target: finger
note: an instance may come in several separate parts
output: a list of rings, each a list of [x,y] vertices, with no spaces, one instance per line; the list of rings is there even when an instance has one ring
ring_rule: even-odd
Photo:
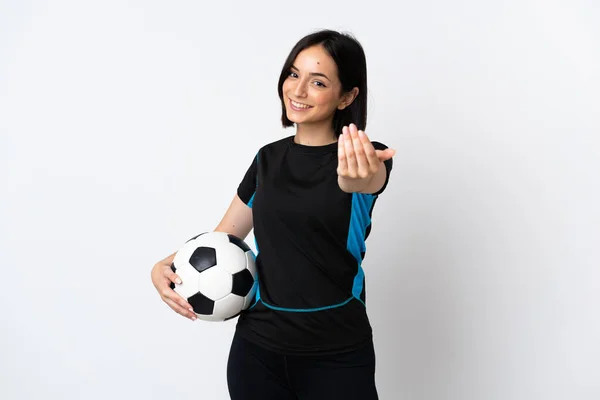
[[[161,291],[161,295],[163,298],[167,298],[174,302],[178,304],[182,307],[186,309],[190,309],[193,307],[186,301],[187,300],[183,297],[173,289],[171,287],[169,284],[169,281],[165,280],[166,287],[163,287]]]
[[[345,153],[344,127],[338,139],[338,168],[337,173],[341,176],[346,176],[348,168],[347,159]]]
[[[178,306],[186,310],[189,310],[193,312],[193,308],[192,307],[186,300],[186,299],[173,290],[169,288],[162,290],[162,295],[164,299],[168,299],[173,302],[177,304],[178,304]]]
[[[168,265],[163,271],[163,276],[169,280],[169,281],[177,284],[181,284],[182,282],[181,278],[174,272],[174,266],[172,265],[169,267]]]
[[[370,172],[370,167],[369,162],[365,153],[365,149],[363,143],[359,137],[359,132],[353,123],[350,128],[353,146],[354,152],[356,157],[357,169],[357,174],[359,178],[367,178]]]
[[[376,150],[364,131],[360,130],[358,133],[359,139],[362,143],[366,158],[368,162],[371,171],[376,171],[379,166],[380,160],[377,155]]]
[[[171,299],[167,298],[164,299],[164,300],[166,304],[176,312],[181,315],[192,320],[196,320],[197,318],[196,314],[194,312],[182,307],[176,302]]]
[[[353,146],[351,135],[349,128],[345,128],[344,138],[345,148],[344,148],[347,161],[347,168],[349,177],[353,178],[357,177],[358,169],[356,157]]]
[[[376,152],[378,160],[383,161],[385,161],[392,158],[396,153],[397,152],[393,149],[387,148],[389,149],[381,150],[376,150]]]

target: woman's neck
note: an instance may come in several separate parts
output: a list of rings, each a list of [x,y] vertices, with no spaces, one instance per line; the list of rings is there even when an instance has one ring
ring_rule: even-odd
[[[303,124],[297,125],[296,132],[294,140],[296,143],[308,146],[318,146],[327,145],[336,142],[337,138],[331,126],[331,120],[326,124],[322,124],[319,126],[315,126]]]

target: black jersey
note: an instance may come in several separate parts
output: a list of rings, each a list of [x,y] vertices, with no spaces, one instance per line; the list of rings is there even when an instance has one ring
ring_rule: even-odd
[[[392,167],[392,159],[385,162],[387,174],[384,186],[376,194],[345,193],[339,188],[337,180],[337,143],[320,146],[298,145],[291,136],[266,145],[258,151],[237,190],[239,198],[252,208],[258,277],[258,290],[252,306],[240,314],[236,328],[243,337],[272,350],[288,354],[329,354],[354,349],[371,340],[371,328],[366,311],[365,279],[362,264],[366,249],[365,242],[371,228],[371,215],[377,198],[387,185]],[[378,142],[372,142],[376,149],[386,149],[385,145]]]

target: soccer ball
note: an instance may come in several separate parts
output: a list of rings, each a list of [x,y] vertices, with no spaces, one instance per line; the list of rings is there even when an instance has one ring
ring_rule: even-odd
[[[205,232],[188,240],[175,255],[171,268],[181,279],[182,283],[178,285],[171,283],[171,288],[189,302],[198,318],[207,321],[224,321],[237,316],[251,305],[256,291],[257,276],[255,262],[255,255],[245,242],[236,236],[222,232]]]

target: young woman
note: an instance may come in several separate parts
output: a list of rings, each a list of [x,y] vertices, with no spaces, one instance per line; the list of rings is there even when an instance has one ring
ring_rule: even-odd
[[[306,36],[295,45],[284,64],[278,84],[283,127],[296,126],[295,134],[264,146],[255,154],[224,217],[215,229],[245,238],[253,228],[257,253],[258,288],[254,304],[239,316],[229,356],[227,372],[229,391],[232,400],[262,399],[290,400],[352,399],[369,400],[378,398],[374,379],[375,359],[371,327],[366,313],[364,273],[361,264],[366,252],[365,241],[371,231],[371,216],[376,200],[386,187],[392,167],[393,150],[378,142],[371,142],[365,134],[367,101],[367,79],[365,55],[361,46],[353,37],[325,29]],[[170,268],[174,254],[155,264],[152,270],[152,281],[164,301],[176,312],[191,319],[196,319],[189,304],[168,287],[171,283],[180,284],[180,279]]]

